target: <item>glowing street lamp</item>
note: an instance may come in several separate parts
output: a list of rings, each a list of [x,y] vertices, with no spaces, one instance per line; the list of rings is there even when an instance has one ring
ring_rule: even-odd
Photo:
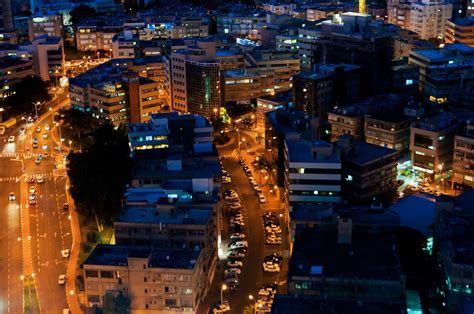
[[[227,290],[227,285],[225,284],[224,283],[221,287],[221,292],[220,290],[221,294],[220,292],[221,300],[221,302],[219,303],[223,304],[223,291]]]

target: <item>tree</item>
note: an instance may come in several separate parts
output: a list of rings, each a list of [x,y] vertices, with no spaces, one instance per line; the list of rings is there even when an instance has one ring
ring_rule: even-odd
[[[51,97],[48,91],[47,83],[43,81],[40,77],[36,76],[30,76],[24,78],[15,84],[14,84],[12,88],[15,93],[7,99],[9,105],[11,109],[14,114],[21,114],[27,112],[34,112],[34,107],[33,103],[39,102],[43,102],[51,100]]]
[[[68,129],[72,132],[71,136],[82,145],[87,144],[87,136],[96,130],[102,121],[97,119],[93,117],[91,113],[81,111],[77,109],[72,108],[70,109],[63,109],[58,112],[61,121],[64,128]]]
[[[73,8],[74,9],[70,11],[71,23],[75,26],[81,20],[86,18],[90,18],[95,17],[96,13],[95,9],[89,6],[82,4],[78,6]]]
[[[131,301],[129,296],[119,292],[115,294],[109,291],[104,296],[104,300],[103,304],[102,313],[107,314],[127,314],[131,312],[130,309]]]
[[[95,130],[91,135],[93,142],[85,147],[81,152],[71,152],[68,157],[68,173],[71,183],[70,191],[80,213],[89,218],[95,218],[99,222],[110,222],[122,211],[121,203],[125,190],[125,186],[129,183],[132,163],[130,155],[127,135],[124,126],[116,129],[109,123],[104,123]]]

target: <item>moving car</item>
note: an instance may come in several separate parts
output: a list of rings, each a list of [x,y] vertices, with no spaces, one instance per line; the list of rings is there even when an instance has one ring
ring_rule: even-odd
[[[10,192],[9,195],[9,201],[15,201],[16,198],[14,193],[12,192]]]
[[[60,275],[59,274],[58,280],[58,284],[60,285],[64,285],[66,282],[66,275],[64,274]]]
[[[63,258],[68,258],[70,255],[70,249],[65,249],[61,251],[61,254]]]
[[[48,138],[48,133],[44,133],[43,136],[43,138],[46,138],[44,139]]]
[[[64,203],[63,206],[63,210],[67,211],[69,208],[69,207],[68,203]]]
[[[35,164],[38,164],[36,165],[40,164],[41,160],[40,158],[36,158],[35,160]]]
[[[41,128],[39,127],[36,128],[36,133],[40,133],[41,132]]]
[[[8,143],[13,143],[15,140],[15,136],[10,136],[8,139]]]
[[[259,195],[259,202],[262,203],[266,203],[266,199],[263,195]]]

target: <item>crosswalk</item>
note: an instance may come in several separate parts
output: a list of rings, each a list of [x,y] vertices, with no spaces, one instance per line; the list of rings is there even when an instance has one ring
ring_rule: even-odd
[[[0,158],[24,158],[28,159],[31,158],[35,158],[39,156],[41,154],[37,153],[0,153]]]
[[[24,179],[27,180],[27,178],[31,178],[38,179],[40,178],[45,179],[49,179],[54,177],[54,173],[52,172],[48,172],[46,173],[41,173],[28,175],[28,177]],[[21,177],[14,176],[10,176],[8,177],[0,177],[0,182],[17,182],[23,178]]]

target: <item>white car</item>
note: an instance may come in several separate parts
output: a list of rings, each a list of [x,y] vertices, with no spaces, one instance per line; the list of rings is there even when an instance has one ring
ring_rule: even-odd
[[[70,249],[65,249],[61,251],[61,254],[63,258],[68,258],[70,255]]]
[[[238,242],[234,242],[230,244],[230,249],[232,249],[247,248],[248,246],[248,242],[246,241],[236,241]]]
[[[43,138],[46,138],[44,139],[48,138],[48,134],[46,133],[44,133],[43,136]]]
[[[66,275],[64,274],[60,275],[59,274],[58,283],[60,285],[64,285],[66,282]]]
[[[9,195],[9,201],[15,201],[16,199],[15,194],[12,192],[10,192]]]
[[[40,178],[36,179],[36,181],[38,184],[42,184],[44,181],[44,179],[43,178]]]
[[[42,159],[36,158],[35,160],[35,164],[38,164],[36,165],[40,164],[41,160]]]
[[[280,271],[280,267],[279,265],[275,263],[267,262],[268,263],[263,263],[263,268],[264,272],[275,273]]]
[[[15,136],[10,136],[8,139],[8,143],[13,143],[15,140]]]
[[[243,262],[242,261],[238,261],[237,260],[233,261],[229,261],[227,262],[227,266],[233,268],[239,268],[243,266]]]
[[[241,273],[241,269],[237,268],[228,268],[230,269],[226,269],[224,272],[225,275],[229,273],[235,273],[240,275]]]
[[[234,233],[230,235],[230,239],[233,240],[240,240],[245,239],[245,234],[239,233]]]
[[[36,188],[34,186],[30,186],[29,188],[29,192],[32,193],[36,193]]]
[[[50,130],[50,126],[48,125],[46,125],[45,128],[46,131]]]
[[[266,203],[266,199],[263,195],[259,195],[259,202],[262,203]]]
[[[37,133],[40,133],[41,132],[41,128],[39,127],[37,127],[36,130]]]
[[[282,240],[281,239],[277,239],[267,238],[265,242],[267,244],[271,244],[278,245],[282,244]]]
[[[36,194],[35,193],[31,193],[30,195],[29,193],[29,200],[31,201],[32,200],[36,200]]]

